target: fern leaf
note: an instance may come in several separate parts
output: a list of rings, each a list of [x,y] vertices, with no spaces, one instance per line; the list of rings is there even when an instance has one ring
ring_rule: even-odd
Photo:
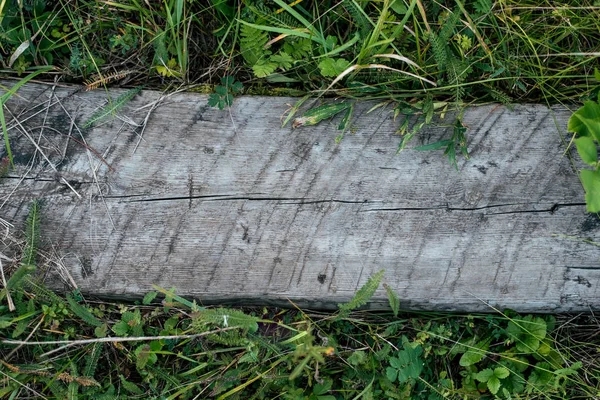
[[[274,62],[270,62],[269,60],[260,60],[251,67],[256,77],[261,78],[267,77],[267,76],[272,74],[276,69],[278,64]]]
[[[37,283],[30,275],[23,281],[23,287],[28,291],[34,294],[39,301],[43,301],[56,304],[66,305],[63,299],[50,290]]]
[[[257,62],[265,57],[268,53],[264,47],[269,40],[266,32],[244,24],[241,25],[240,32],[240,50],[243,57],[249,65],[254,66]]]
[[[448,55],[447,52],[447,46],[434,31],[429,33],[429,39],[433,53],[434,59],[438,67],[438,71],[444,71],[446,67]]]
[[[386,270],[381,270],[369,278],[365,284],[357,291],[355,295],[348,303],[344,304],[339,304],[340,315],[347,315],[351,311],[360,307],[366,304],[372,297],[379,286]]]
[[[35,267],[34,266],[23,264],[12,274],[7,283],[7,289],[13,289],[20,286],[23,282],[27,276],[35,271]]]
[[[89,80],[85,81],[85,91],[89,91],[97,89],[99,86],[104,85],[110,82],[121,79],[134,72],[126,70],[127,71],[117,72],[104,76],[98,75]]]
[[[476,0],[473,6],[477,16],[482,16],[487,14],[491,11],[493,4],[492,0]]]
[[[256,16],[256,20],[260,21],[264,21],[268,22],[268,25],[273,26],[292,29],[300,27],[299,23],[291,14],[287,13],[273,13],[272,10],[267,7],[263,4],[264,5],[247,5],[248,9],[253,12]]]
[[[347,10],[356,26],[359,28],[359,31],[362,38],[366,38],[369,34],[372,28],[372,26],[370,22],[366,16],[362,8],[353,0],[343,0],[343,7]]]
[[[398,296],[395,292],[389,285],[385,284],[383,285],[386,291],[388,298],[389,303],[395,317],[397,317],[399,312],[400,306],[400,300]]]
[[[86,358],[86,364],[84,370],[83,376],[88,377],[93,377],[95,373],[100,356],[102,353],[103,344],[98,342],[92,345],[90,352],[86,355],[85,360]]]
[[[87,128],[91,127],[98,122],[108,117],[113,116],[140,92],[143,86],[139,86],[129,90],[123,94],[113,101],[109,101],[107,105],[101,108],[94,113],[82,126],[83,128]]]
[[[440,30],[438,35],[439,39],[442,43],[448,43],[453,34],[459,19],[459,12],[457,11],[455,12],[451,12],[445,20]]]
[[[294,60],[298,60],[305,59],[310,57],[312,53],[312,43],[313,43],[310,39],[302,38],[293,38],[287,37],[283,46],[283,51],[290,55]]]
[[[237,310],[225,308],[217,308],[213,309],[206,309],[201,311],[196,314],[192,322],[192,326],[202,329],[203,326],[210,325],[215,325],[221,327],[236,327],[253,332],[257,332],[259,318],[249,315]]]
[[[462,83],[466,80],[469,66],[466,62],[458,60],[456,57],[452,56],[448,59],[448,65],[447,72],[449,80],[449,85],[455,85],[455,101],[459,103],[464,95],[465,89]]]
[[[39,229],[40,223],[39,208],[39,204],[37,200],[34,200],[31,205],[26,223],[26,232],[25,230],[26,242],[22,262],[23,265],[27,265],[35,267],[35,261],[37,254],[37,247],[39,239]]]
[[[499,102],[508,107],[511,109],[511,104],[513,100],[510,96],[503,92],[491,87],[488,88],[490,96],[491,96],[494,100]]]
[[[222,332],[218,334],[212,334],[206,336],[206,340],[210,341],[214,343],[230,347],[239,346],[247,346],[250,340],[244,337],[237,331],[228,331],[226,332]]]
[[[71,294],[67,294],[66,298],[72,312],[80,318],[91,326],[98,327],[102,325],[102,322],[97,318],[86,308],[80,304],[73,298]]]

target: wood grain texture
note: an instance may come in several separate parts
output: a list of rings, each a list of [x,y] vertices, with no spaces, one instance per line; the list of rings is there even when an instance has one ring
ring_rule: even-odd
[[[208,108],[206,95],[176,94],[165,98],[149,115],[145,129],[131,124],[142,124],[160,93],[145,91],[121,110],[119,117],[80,133],[72,120],[80,126],[106,100],[107,91],[80,92],[75,88],[57,88],[33,84],[23,87],[7,105],[20,124],[7,114],[17,169],[0,182],[0,217],[22,226],[31,199],[42,199],[42,236],[47,247],[54,246],[83,292],[105,296],[141,296],[155,284],[207,302],[286,305],[290,299],[302,306],[330,308],[350,299],[374,272],[386,269],[384,281],[397,292],[405,309],[489,311],[494,307],[530,312],[586,311],[600,307],[600,248],[585,241],[599,241],[600,222],[597,216],[586,214],[581,185],[565,151],[567,109],[520,104],[512,111],[497,104],[471,108],[464,114],[471,160],[461,160],[457,172],[440,153],[408,150],[395,154],[400,138],[395,133],[399,126],[390,108],[367,113],[373,103],[360,103],[356,106],[353,130],[338,146],[335,142],[337,119],[310,128],[280,128],[280,117],[294,98],[239,97],[229,112]],[[454,120],[449,116],[423,131],[414,144],[428,143],[450,136]],[[22,130],[37,141],[56,171],[40,156]],[[370,306],[378,307],[386,303],[385,291],[378,290]],[[113,98],[123,92],[111,89]]]

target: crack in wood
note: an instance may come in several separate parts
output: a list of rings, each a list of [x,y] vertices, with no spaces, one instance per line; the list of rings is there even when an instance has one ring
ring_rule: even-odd
[[[509,214],[530,213],[547,213],[554,214],[559,208],[564,207],[576,207],[585,206],[585,203],[567,203],[563,204],[555,203],[551,207],[547,209],[533,210],[521,210],[509,211],[494,213],[490,213],[485,215],[502,215]]]
[[[401,211],[428,211],[435,210],[458,211],[477,211],[486,209],[506,207],[528,204],[529,203],[513,203],[511,204],[505,204],[491,205],[469,208],[461,208],[451,207],[447,205],[446,206],[428,207],[406,207],[384,208],[380,208],[363,210],[360,212]],[[489,213],[484,215],[499,215],[525,213],[547,213],[554,214],[560,207],[572,207],[585,206],[585,203],[566,203],[562,204],[556,203],[547,209],[533,210],[520,210],[508,211],[493,213]]]

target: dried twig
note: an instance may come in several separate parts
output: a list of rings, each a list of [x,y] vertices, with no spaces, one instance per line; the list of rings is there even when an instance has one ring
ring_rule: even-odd
[[[93,163],[90,155],[90,151],[84,136],[79,127],[75,122],[75,120],[60,101],[58,103],[61,108],[71,121],[74,127],[80,135],[81,140],[87,151],[86,152],[93,177],[101,198],[105,207],[107,214],[113,228],[116,229],[116,226],[111,215],[107,204],[106,204],[104,196],[100,187],[95,168],[93,167]]]
[[[48,163],[54,172],[59,173],[57,169],[42,150],[38,144],[29,134],[25,128],[21,123],[6,106],[6,109],[16,122],[21,129],[22,133],[28,138],[40,153],[42,156]],[[65,184],[73,193],[77,195],[77,197],[81,199],[82,197],[68,182],[65,178],[61,176],[61,182]]]
[[[44,320],[44,316],[42,316],[42,317],[38,323],[25,339],[24,342],[28,342],[40,326]],[[15,352],[19,350],[23,345],[22,343],[15,348],[7,355],[6,360],[9,360]]]
[[[3,286],[5,290],[9,309],[12,312],[16,310],[15,306],[10,295],[10,293],[5,276],[3,267],[2,258],[1,256],[0,259],[0,273],[2,281]]]
[[[197,334],[185,335],[152,336],[130,337],[109,337],[93,339],[71,340],[73,341],[66,340],[39,342],[32,342],[16,340],[2,340],[0,343],[16,345],[40,345],[63,344],[65,345],[40,355],[42,359],[54,353],[72,346],[96,343],[113,343],[137,341],[169,340],[186,339],[192,339],[240,328],[238,327],[227,327]]]
[[[236,326],[221,328],[210,331],[194,334],[175,335],[155,336],[123,337],[109,337],[89,339],[73,340],[40,341],[33,342],[20,340],[14,340],[6,339],[1,341],[1,343],[11,345],[45,345],[64,344],[68,347],[85,344],[102,343],[112,343],[138,341],[169,340],[188,339],[192,339],[240,328]]]
[[[4,375],[7,378],[15,382],[24,388],[30,391],[38,397],[36,398],[47,400],[47,398],[40,393],[36,391],[28,386],[22,383],[16,379],[11,376],[0,370],[0,374]]]

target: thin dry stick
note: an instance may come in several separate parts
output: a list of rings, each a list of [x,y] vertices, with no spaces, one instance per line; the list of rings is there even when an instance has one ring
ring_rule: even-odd
[[[50,106],[50,101],[52,97],[54,94],[56,86],[54,84],[51,89],[51,93],[48,101],[48,105],[46,108],[42,124],[40,127],[40,132],[39,136],[38,141],[41,141],[42,135],[43,137],[44,128],[46,124],[47,118],[49,112]]]
[[[5,254],[0,253],[0,259],[11,262],[14,262],[15,260],[11,258],[4,255]]]
[[[29,169],[23,174],[15,186],[10,192],[4,199],[4,200],[0,206],[0,211],[12,196],[14,192],[16,192],[19,186],[24,181],[26,176],[31,172],[35,163],[31,160]]]
[[[419,11],[426,27],[427,31],[428,32],[432,31],[431,30],[430,26],[427,20],[427,17],[426,12],[423,5],[420,0],[416,0]]]
[[[44,316],[43,315],[40,319],[40,321],[38,323],[26,338],[23,342],[27,342],[33,335],[37,330],[41,324],[44,320]],[[5,360],[9,360],[15,352],[19,350],[23,345],[22,343],[21,345],[19,345],[10,352],[5,359]]]
[[[142,124],[142,128],[140,134],[139,133],[139,138],[135,146],[132,154],[136,154],[135,153],[139,145],[143,139],[143,135],[147,125],[150,117],[153,112],[162,102],[165,97],[166,96],[162,96],[156,101],[155,101],[153,105],[146,115],[146,116]]]
[[[98,151],[79,140],[69,135],[67,135],[69,139],[82,146],[93,153],[94,153],[94,155],[112,171],[115,172],[114,168],[110,165]],[[59,130],[49,126],[48,126],[44,128],[47,129],[54,131],[59,134],[62,135],[66,135],[60,131]],[[35,129],[38,127],[35,127],[31,129]]]
[[[109,337],[93,339],[87,339],[68,341],[70,340],[39,342],[34,342],[11,340],[3,340],[2,344],[31,345],[64,344],[65,345],[40,355],[40,357],[44,358],[54,353],[72,346],[96,343],[112,343],[136,341],[168,340],[187,339],[192,339],[235,329],[239,329],[239,327],[228,327],[197,334],[187,335],[154,336],[130,337],[121,337],[117,338],[113,337]]]
[[[63,263],[62,259],[58,255],[58,250],[57,252],[53,245],[52,248],[54,253],[54,257],[50,258],[50,262],[54,263],[57,267],[59,275],[65,280],[69,282],[74,290],[78,290],[78,286],[69,272],[67,267]],[[62,275],[66,275],[66,278]]]
[[[10,311],[12,312],[16,310],[15,306],[10,295],[10,293],[5,276],[3,268],[2,259],[2,257],[0,257],[0,272],[3,286],[5,289],[9,310]]]
[[[0,206],[0,211],[8,201],[12,196],[12,195],[17,189],[20,185],[25,179],[26,176],[30,173],[34,166],[33,158],[30,163],[31,165],[27,171],[21,176],[19,180],[10,193],[6,196],[4,200]]]
[[[14,378],[4,372],[0,370],[0,374],[4,375],[4,376],[20,385],[21,386],[30,391],[37,396],[38,396],[38,398],[47,400],[47,398],[40,393],[38,392]]]
[[[21,123],[24,123],[31,119],[35,117],[39,114],[45,111],[45,109],[42,109],[20,120]],[[32,111],[39,107],[43,106],[45,102],[44,102],[31,107],[31,108],[20,113],[18,116],[20,118],[22,114]],[[7,132],[11,131],[13,129],[19,125],[15,121],[15,123],[10,122],[7,126]],[[53,107],[56,103],[57,102],[53,103],[50,103],[48,107]]]
[[[10,232],[10,228],[12,228],[15,226],[2,218],[0,218],[0,226],[2,226],[5,228],[6,232],[4,236],[5,236],[6,239],[8,237]],[[5,257],[4,259],[8,261],[10,259],[4,256],[0,253],[0,257]]]
[[[104,196],[100,187],[95,168],[94,168],[92,160],[90,153],[89,147],[86,142],[84,136],[78,126],[75,122],[75,120],[60,101],[57,101],[59,105],[72,122],[75,128],[79,134],[84,145],[86,149],[86,153],[93,177],[101,198],[105,207],[108,217],[114,230],[116,226],[110,213],[110,211],[106,202]]]
[[[59,172],[52,162],[48,158],[42,150],[37,143],[29,134],[18,119],[14,115],[6,106],[6,109],[20,127],[23,133],[34,145],[53,170],[55,172],[59,175]],[[77,195],[77,197],[81,199],[82,197],[66,180],[65,178],[61,176],[61,180],[66,186],[70,188],[73,193]]]
[[[4,344],[15,345],[43,345],[64,344],[68,347],[77,345],[99,343],[111,343],[137,341],[169,340],[186,339],[192,339],[240,328],[236,326],[232,327],[220,328],[215,330],[194,334],[155,336],[123,337],[109,337],[89,339],[71,340],[43,341],[32,342],[20,340],[15,340],[5,339],[0,342]]]

